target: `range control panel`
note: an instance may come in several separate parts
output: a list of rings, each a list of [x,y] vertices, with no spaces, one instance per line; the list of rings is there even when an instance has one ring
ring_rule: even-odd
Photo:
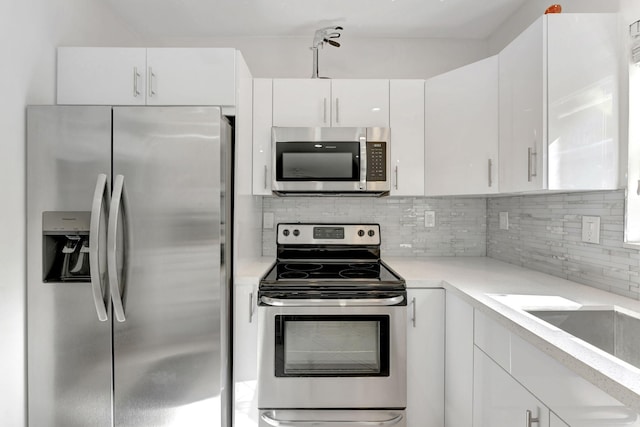
[[[380,224],[294,224],[278,224],[277,229],[277,244],[293,244],[297,245],[304,244],[358,245],[380,245]]]

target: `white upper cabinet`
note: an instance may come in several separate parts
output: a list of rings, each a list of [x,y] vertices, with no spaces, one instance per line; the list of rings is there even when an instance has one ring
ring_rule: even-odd
[[[223,49],[213,48],[149,48],[147,52],[147,105],[235,105],[236,99],[235,89],[236,71],[235,63],[237,50],[228,48]]]
[[[146,48],[88,48],[64,47],[57,49],[57,104],[132,105],[146,105]]]
[[[390,80],[389,108],[391,135],[391,187],[390,196],[424,196],[424,190],[424,103],[424,80]]]
[[[271,141],[272,113],[272,79],[256,78],[253,82],[253,195],[271,195],[272,146]]]
[[[60,47],[58,51],[58,63],[57,103],[77,105],[203,105],[236,106],[237,92],[238,69],[246,69],[241,53],[231,48],[130,48]]]
[[[579,190],[614,189],[618,187],[618,97],[617,20],[615,14],[549,14],[539,18],[499,54],[500,120],[500,192],[514,192],[538,190]]]
[[[389,80],[350,80],[308,79],[273,79],[273,126],[305,126],[309,127],[346,126],[366,127],[371,126],[389,127]]]
[[[389,127],[389,81],[372,79],[352,80],[338,80],[332,80],[332,111],[331,120],[332,126],[341,127]]]
[[[425,83],[425,194],[429,196],[452,195],[491,194],[498,192],[498,122],[498,56],[493,56],[429,79]]]
[[[331,81],[326,79],[273,79],[273,126],[292,127],[298,126],[319,127],[331,126]]]

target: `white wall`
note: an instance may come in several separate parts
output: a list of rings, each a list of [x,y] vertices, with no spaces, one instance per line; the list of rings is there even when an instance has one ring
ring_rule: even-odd
[[[347,32],[343,32],[340,48],[327,46],[319,50],[319,75],[334,78],[428,78],[486,57],[488,53],[487,42],[482,40],[424,39],[394,38],[364,39],[350,38]],[[310,78],[312,71],[312,53],[310,49],[312,38],[279,38],[236,37],[232,38],[188,39],[156,39],[146,41],[151,46],[190,46],[235,47],[242,52],[254,77],[273,78]]]
[[[25,425],[25,189],[25,105],[30,104],[45,104],[55,102],[55,45],[69,43],[106,44],[126,42],[134,37],[116,21],[102,7],[99,0],[32,0],[5,2],[0,17],[0,55],[4,58],[0,70],[0,157],[2,164],[0,171],[0,196],[2,211],[0,215],[0,233],[3,241],[0,245],[0,339],[2,343],[0,359],[0,424],[14,427]]]

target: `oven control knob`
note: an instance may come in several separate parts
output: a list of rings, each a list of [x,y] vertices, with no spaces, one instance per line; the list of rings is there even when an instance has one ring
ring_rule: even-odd
[[[290,232],[288,229],[284,229],[283,231],[283,235],[286,237],[287,236],[289,236]]]
[[[294,229],[293,231],[293,235],[295,236],[299,236],[300,235],[300,231],[298,229]]]
[[[363,237],[365,234],[364,230],[360,230],[357,232],[358,236]]]
[[[371,230],[368,231],[368,235],[371,237],[373,237],[375,235],[375,231],[371,229]]]

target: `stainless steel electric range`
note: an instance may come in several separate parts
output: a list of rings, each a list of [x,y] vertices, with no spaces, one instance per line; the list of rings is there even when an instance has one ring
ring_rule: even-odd
[[[291,223],[277,225],[277,260],[261,280],[259,290],[259,360],[258,405],[260,409],[262,426],[324,424],[404,426],[406,401],[406,282],[380,259],[380,226],[376,224],[309,224]]]

